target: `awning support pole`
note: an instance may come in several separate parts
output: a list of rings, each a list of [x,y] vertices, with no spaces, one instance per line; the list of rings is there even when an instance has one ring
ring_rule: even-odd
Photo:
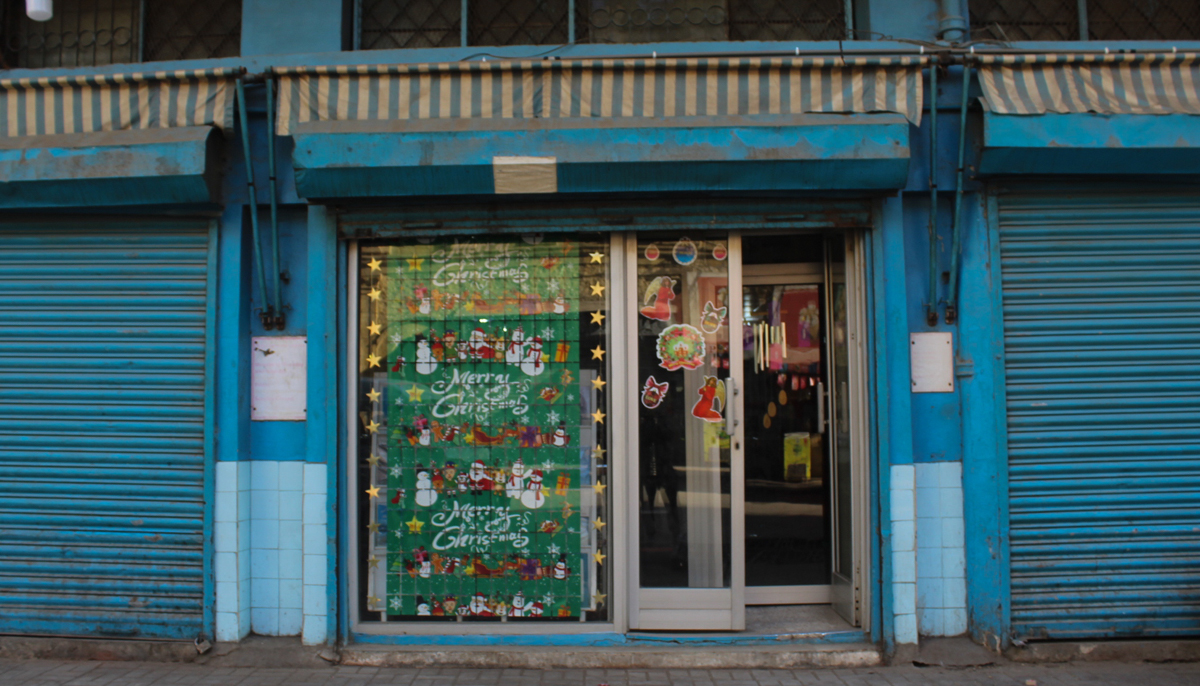
[[[930,109],[929,176],[930,198],[929,223],[929,273],[928,296],[926,304],[926,321],[929,326],[936,326],[938,322],[937,299],[938,284],[937,213],[938,208],[937,163],[937,140],[938,56],[931,56],[930,71]]]
[[[258,223],[258,208],[252,158],[251,155],[248,117],[246,111],[244,83],[240,78],[236,83],[239,123],[241,131],[247,179],[248,197],[253,243],[253,253],[259,278],[260,295],[264,310],[260,314],[265,328],[269,330],[273,327],[273,307],[267,297],[266,283]]]
[[[268,144],[268,162],[271,230],[272,236],[274,288],[274,325],[277,330],[284,330],[286,322],[286,317],[281,300],[281,266],[279,240],[278,207],[276,184],[276,173],[275,98],[275,79],[270,77],[266,80],[267,96]]]
[[[957,299],[959,260],[961,249],[961,209],[963,193],[967,118],[969,101],[968,94],[971,81],[971,64],[969,60],[964,60],[963,65],[962,92],[960,115],[960,132],[958,144],[958,159],[952,237],[951,261],[945,318],[947,324],[955,323],[957,316]]]

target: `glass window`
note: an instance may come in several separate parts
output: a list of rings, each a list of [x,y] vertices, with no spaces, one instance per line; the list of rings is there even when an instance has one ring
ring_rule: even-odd
[[[1056,41],[1077,40],[1085,35],[1090,40],[1183,40],[1200,38],[1200,4],[1192,0],[1088,0],[1081,10],[1078,0],[969,0],[970,31],[974,40],[1025,41]]]
[[[406,241],[362,246],[358,264],[358,427],[359,613],[365,620],[444,621],[593,621],[606,619],[610,584],[608,444],[609,321],[608,288],[609,242],[599,235],[549,238],[532,233],[525,236]]]

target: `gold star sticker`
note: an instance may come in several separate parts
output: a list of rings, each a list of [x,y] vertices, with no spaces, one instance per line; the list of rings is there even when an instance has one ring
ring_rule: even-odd
[[[592,601],[594,605],[598,606],[603,604],[607,596],[604,593],[597,592],[593,594]]]
[[[421,397],[424,391],[420,387],[414,386],[407,390],[408,397],[411,402],[420,402],[422,398]]]
[[[381,333],[382,325],[375,322],[373,322],[367,327],[370,334],[374,335],[378,335]]]
[[[589,254],[591,258],[591,263],[602,263],[603,254],[599,252],[593,252]]]
[[[373,485],[364,491],[372,498],[378,498],[380,490],[377,485]]]
[[[598,325],[603,325],[603,320],[605,319],[605,315],[598,311],[591,313],[591,323]]]
[[[597,494],[602,495],[607,485],[603,483],[598,481],[592,484],[593,491]]]
[[[381,271],[381,267],[382,263],[380,260],[373,258],[368,263],[369,269],[372,271]]]
[[[598,516],[593,522],[593,527],[597,530],[601,530],[607,524]]]
[[[592,556],[595,561],[598,565],[603,564],[603,560],[607,557],[602,551],[597,550]]]
[[[417,271],[421,270],[423,264],[424,258],[410,258],[406,261],[408,262],[409,269]]]
[[[599,375],[596,379],[590,380],[595,389],[600,390],[607,384]]]
[[[366,430],[372,434],[377,433],[381,425],[373,420],[371,420],[366,426]]]
[[[379,559],[373,555],[367,560],[369,567],[369,569],[373,569],[377,568],[379,563]]]
[[[370,533],[378,533],[381,525],[377,522],[371,522],[367,527]]]
[[[606,415],[600,410],[598,409],[592,413],[593,420],[598,423],[603,423]]]
[[[379,300],[382,294],[380,290],[374,288],[368,293],[368,297],[372,300]]]
[[[603,447],[598,444],[593,448],[592,455],[598,460],[602,459],[606,451]]]
[[[598,345],[593,349],[591,351],[593,360],[603,360],[603,357],[606,351]]]
[[[420,521],[414,513],[413,519],[407,522],[406,523],[410,533],[415,534],[421,533],[424,522]]]
[[[374,466],[380,462],[382,458],[375,454],[371,454],[366,461],[370,466]]]
[[[373,388],[366,394],[370,401],[377,402],[381,397],[381,392]]]
[[[370,354],[367,357],[367,362],[368,368],[377,367],[382,359],[380,355]]]
[[[603,296],[603,292],[605,288],[605,285],[601,283],[597,283],[590,286],[591,291],[591,295],[601,297]]]

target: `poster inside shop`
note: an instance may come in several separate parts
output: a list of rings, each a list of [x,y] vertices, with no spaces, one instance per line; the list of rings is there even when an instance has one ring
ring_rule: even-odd
[[[364,608],[391,617],[550,619],[601,618],[606,601],[606,495],[607,243],[515,237],[456,239],[363,247],[361,255],[360,348],[365,413],[361,414],[366,526]]]

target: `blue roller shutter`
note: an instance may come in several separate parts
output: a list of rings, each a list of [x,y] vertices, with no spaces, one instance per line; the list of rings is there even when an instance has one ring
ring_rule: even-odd
[[[213,233],[207,221],[90,219],[77,221],[0,222],[0,633],[192,639],[206,633],[206,484],[211,470],[206,427],[212,284]]]
[[[999,222],[1005,336],[1011,554],[1011,622],[1015,638],[1047,639],[1200,635],[1200,197],[1080,195],[1001,197]]]

